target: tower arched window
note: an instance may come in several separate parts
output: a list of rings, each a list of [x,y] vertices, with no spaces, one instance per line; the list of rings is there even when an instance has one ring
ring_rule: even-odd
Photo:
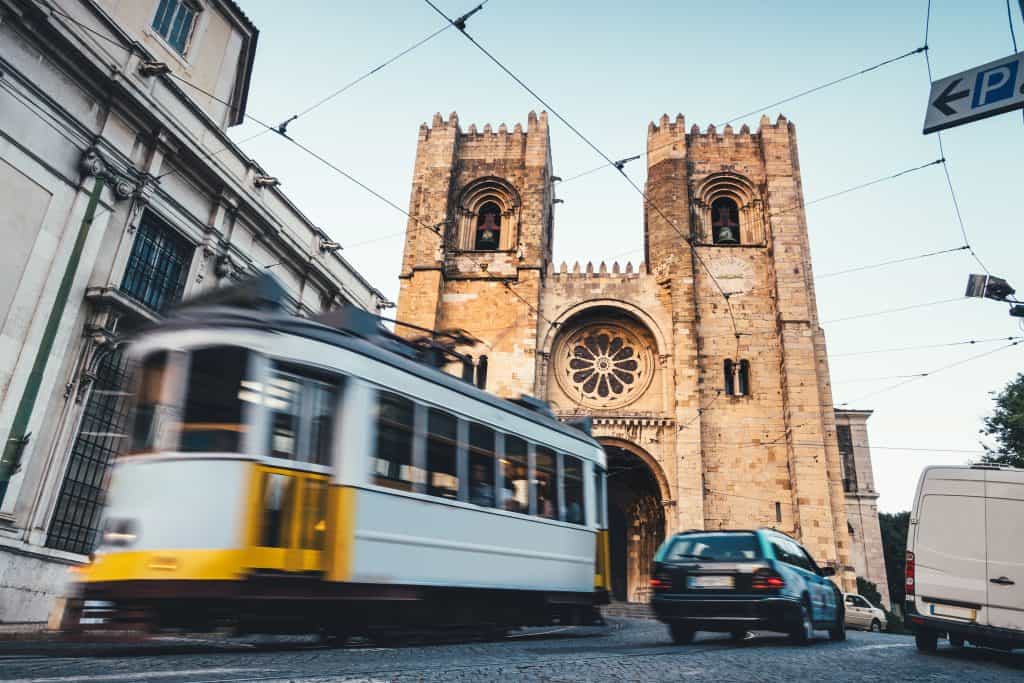
[[[711,208],[712,220],[712,236],[714,244],[740,244],[739,210],[735,201],[727,197],[720,197],[713,201]]]
[[[474,244],[474,250],[489,251],[499,250],[501,242],[501,224],[502,212],[499,206],[493,202],[487,202],[480,207],[477,217]]]
[[[739,360],[725,359],[723,363],[724,389],[727,396],[750,396],[750,364],[748,360],[744,359]]]
[[[518,193],[513,186],[503,179],[495,177],[484,177],[469,183],[458,198],[454,225],[449,233],[446,247],[459,251],[515,251],[519,239],[520,201]]]

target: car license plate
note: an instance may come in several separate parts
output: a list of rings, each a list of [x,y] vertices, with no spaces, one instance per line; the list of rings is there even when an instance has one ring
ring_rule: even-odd
[[[937,616],[951,617],[968,621],[976,621],[977,613],[975,609],[943,604],[931,604],[930,609],[931,614]]]
[[[692,589],[730,589],[734,588],[734,577],[730,576],[690,576],[687,580],[688,587]]]

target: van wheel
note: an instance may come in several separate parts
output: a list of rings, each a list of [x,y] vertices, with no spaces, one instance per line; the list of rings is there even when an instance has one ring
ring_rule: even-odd
[[[673,643],[679,645],[689,644],[693,641],[695,634],[695,630],[682,624],[671,623],[673,624],[669,624],[669,630]]]
[[[937,644],[938,636],[936,632],[922,629],[915,632],[915,643],[919,652],[929,654],[937,652]]]
[[[881,626],[880,622],[875,618],[871,623],[870,627],[870,631],[876,633],[881,633]]]
[[[948,640],[950,645],[956,648],[963,648],[965,645],[965,641],[962,635],[948,634]]]
[[[799,621],[795,624],[790,632],[790,638],[792,643],[799,645],[805,645],[811,642],[814,636],[814,628],[811,611],[808,599],[805,597],[800,604]]]

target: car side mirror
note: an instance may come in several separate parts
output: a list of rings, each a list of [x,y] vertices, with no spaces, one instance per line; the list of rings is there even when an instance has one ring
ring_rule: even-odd
[[[835,576],[836,572],[835,568],[831,567],[823,567],[819,569],[819,574],[824,577],[828,577]]]

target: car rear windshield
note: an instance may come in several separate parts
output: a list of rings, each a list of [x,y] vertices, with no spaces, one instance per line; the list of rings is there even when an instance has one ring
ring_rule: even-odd
[[[689,534],[673,538],[663,548],[656,560],[664,562],[671,562],[695,560],[706,562],[732,562],[758,559],[762,557],[759,544],[755,534],[751,533],[702,533],[700,534]]]

